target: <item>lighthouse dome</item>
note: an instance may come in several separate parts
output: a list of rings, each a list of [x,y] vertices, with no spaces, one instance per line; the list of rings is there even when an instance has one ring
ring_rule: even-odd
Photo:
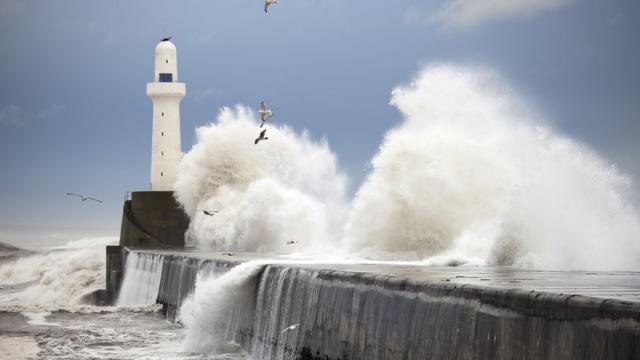
[[[175,54],[176,52],[176,46],[169,40],[162,40],[157,44],[156,49],[156,54]]]
[[[155,82],[178,82],[177,71],[177,53],[176,46],[169,40],[164,39],[158,43],[155,49]]]

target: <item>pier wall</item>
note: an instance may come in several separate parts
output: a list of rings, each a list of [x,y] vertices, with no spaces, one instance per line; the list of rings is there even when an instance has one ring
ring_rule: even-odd
[[[237,342],[257,359],[640,359],[640,303],[581,296],[420,281],[399,277],[289,265],[275,264],[264,266],[251,282],[252,301],[238,301],[240,317],[230,317],[224,327],[227,331],[215,333]],[[238,265],[238,261],[157,254],[162,265],[157,302],[164,304],[168,319],[179,319],[179,309],[186,296],[195,290],[197,274],[204,276],[223,274]],[[283,333],[283,329],[293,324],[301,324],[297,329]]]

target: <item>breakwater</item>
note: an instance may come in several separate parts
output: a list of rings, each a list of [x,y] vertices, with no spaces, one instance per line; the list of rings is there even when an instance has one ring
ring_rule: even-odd
[[[239,275],[219,288],[209,286],[210,295],[225,305],[218,308],[209,306],[204,311],[225,310],[212,318],[209,330],[207,314],[181,314],[182,305],[193,293],[205,288],[204,279],[231,275],[243,263],[251,262],[255,257],[200,253],[160,251],[131,251],[125,248],[125,272],[120,299],[130,303],[158,302],[163,304],[168,319],[177,321],[190,316],[207,330],[199,334],[198,343],[215,336],[215,341],[235,341],[256,359],[585,359],[640,359],[640,303],[636,300],[640,292],[640,275],[633,273],[562,273],[476,268],[429,268],[368,264],[308,264],[277,261],[257,264],[258,270],[243,278]],[[202,311],[203,307],[189,306],[186,311]],[[285,328],[298,323],[297,329],[283,332]]]

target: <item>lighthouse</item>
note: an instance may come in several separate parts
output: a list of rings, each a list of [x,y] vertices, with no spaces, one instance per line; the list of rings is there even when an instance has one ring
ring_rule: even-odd
[[[189,218],[174,197],[173,187],[176,181],[177,169],[181,156],[180,115],[180,101],[186,94],[186,84],[178,82],[177,61],[177,53],[175,45],[165,38],[156,45],[155,52],[154,82],[147,83],[146,92],[153,104],[152,146],[151,163],[150,191],[130,191],[125,195],[120,235],[119,246],[107,247],[107,286],[110,294],[110,301],[115,300],[122,278],[121,248],[126,246],[145,247],[166,247],[179,248],[185,246],[185,234],[189,225]]]
[[[182,155],[181,150],[180,121],[180,101],[186,94],[186,84],[178,82],[177,59],[177,51],[175,46],[167,37],[156,45],[155,52],[155,67],[154,82],[147,83],[146,93],[153,103],[152,149],[151,154],[151,166],[150,185],[151,191],[172,191],[176,178],[178,164]]]

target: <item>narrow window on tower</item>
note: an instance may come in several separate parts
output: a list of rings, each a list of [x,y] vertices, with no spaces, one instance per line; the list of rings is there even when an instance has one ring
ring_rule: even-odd
[[[161,116],[164,116],[164,112],[163,113],[162,111]]]
[[[168,59],[165,60],[166,64],[168,64]]]
[[[161,152],[161,156],[165,155],[164,154],[162,150]]]
[[[165,135],[163,134],[165,133],[161,132],[161,136]]]
[[[161,177],[163,177],[163,172],[161,172]]]

